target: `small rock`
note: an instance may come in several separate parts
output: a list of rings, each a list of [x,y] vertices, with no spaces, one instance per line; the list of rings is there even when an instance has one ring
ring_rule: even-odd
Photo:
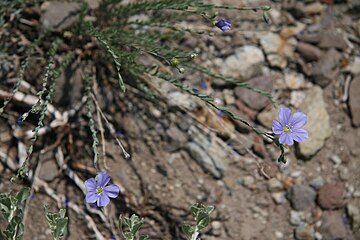
[[[261,72],[261,67],[265,61],[265,58],[261,50],[255,46],[248,45],[235,49],[235,54],[230,56],[225,59],[224,63],[221,64],[220,73],[231,76],[235,78],[239,78],[241,80],[246,80],[257,75]]]
[[[344,166],[340,166],[338,170],[339,172],[339,176],[342,181],[346,181],[349,180],[350,176],[350,174],[348,168]]]
[[[175,91],[170,93],[169,92],[167,99],[168,97],[168,102],[170,107],[182,107],[190,111],[193,111],[197,106],[197,105],[193,99],[187,94],[181,92]]]
[[[318,85],[322,87],[324,87],[328,85],[331,81],[336,80],[337,77],[339,73],[339,62],[341,58],[341,54],[336,50],[332,48],[326,52],[319,60],[319,61],[314,64],[312,73],[314,82]]]
[[[297,43],[295,39],[294,38],[286,39],[281,37],[277,34],[270,32],[261,35],[260,39],[260,43],[266,54],[266,56],[271,66],[276,67],[282,68],[283,69],[287,66],[287,62],[286,58],[293,58],[294,56],[294,50]]]
[[[346,228],[342,220],[342,211],[324,211],[322,217],[322,224],[320,229],[321,234],[323,235],[323,239],[335,240],[338,239],[346,239],[346,237],[347,233]]]
[[[212,229],[212,233],[213,235],[218,237],[221,236],[222,232],[222,226],[221,222],[217,221],[213,221],[211,224]]]
[[[324,209],[334,209],[342,207],[345,205],[345,200],[344,198],[345,194],[345,190],[343,185],[339,184],[332,184],[328,183],[330,184],[326,184],[321,187],[318,193],[318,205]]]
[[[288,88],[292,90],[294,90],[298,89],[303,88],[305,84],[305,80],[304,75],[300,74],[302,73],[291,72],[287,72],[284,77],[285,83]]]
[[[275,192],[271,193],[272,198],[276,204],[282,204],[286,203],[286,201],[285,192]]]
[[[314,2],[316,3],[310,3],[312,4],[305,5],[304,10],[305,14],[308,15],[320,14],[321,13],[326,9],[326,5],[324,5],[318,2]]]
[[[283,239],[284,235],[283,233],[279,231],[275,231],[275,237],[278,239]]]
[[[326,110],[326,106],[325,102],[323,98],[323,92],[321,88],[317,86],[315,86],[307,91],[306,92],[306,97],[303,101],[299,108],[301,110],[307,115],[308,121],[304,128],[308,130],[310,137],[306,141],[299,143],[299,154],[307,160],[323,147],[326,139],[331,135],[332,131],[330,124],[330,117]]]
[[[273,124],[273,120],[278,118],[278,111],[273,107],[268,108],[270,109],[265,109],[258,114],[257,116],[257,120],[264,126],[269,129],[271,129]]]
[[[304,99],[305,99],[306,95],[304,92],[305,91],[298,91],[294,90],[296,91],[291,91],[290,100],[290,104],[296,108],[299,108]]]
[[[336,166],[340,165],[342,161],[339,156],[335,155],[332,155],[330,158],[330,159]]]
[[[359,207],[356,206],[351,204],[348,204],[346,207],[347,213],[350,219],[351,226],[353,231],[356,231],[360,229],[360,212]]]
[[[296,49],[305,60],[309,62],[313,61],[317,61],[322,55],[323,53],[320,49],[315,46],[314,45],[302,42],[299,42],[296,48]]]
[[[229,89],[226,89],[222,91],[224,99],[226,105],[231,105],[235,104],[236,98],[235,100],[234,91]]]
[[[351,113],[352,120],[352,124],[356,127],[359,127],[360,125],[360,80],[360,76],[359,76],[355,78],[354,78],[351,83],[349,93],[349,106]]]
[[[342,49],[344,50],[348,48],[348,41],[346,38],[345,32],[342,31],[342,30],[330,28],[330,29],[323,32],[322,33],[320,39],[319,47],[324,48],[335,48]]]
[[[167,135],[174,141],[181,143],[185,143],[187,140],[187,135],[183,132],[176,126],[171,126],[170,128],[166,130]]]
[[[324,184],[324,178],[323,180],[322,176],[317,176],[316,178],[312,179],[309,183],[309,185],[315,189],[315,190],[319,190]]]
[[[259,94],[244,88],[239,87],[235,87],[235,95],[247,105],[251,108],[256,110],[260,110],[267,106],[269,103],[269,99]],[[273,84],[274,80],[273,77],[269,76],[262,76],[251,79],[248,82],[250,85],[267,92],[271,92],[273,88]]]
[[[304,225],[302,226],[298,226],[295,230],[295,239],[300,240],[313,240],[315,236],[315,231],[313,227],[314,226]]]
[[[255,182],[255,178],[252,176],[245,176],[242,181],[242,183],[245,187],[250,188],[252,188]]]
[[[125,115],[122,119],[122,121],[121,122],[123,127],[126,132],[127,135],[131,137],[137,137],[141,135],[138,123],[138,120],[135,120],[135,117],[132,115]]]
[[[75,24],[79,20],[80,14],[80,4],[76,2],[56,1],[50,1],[46,2],[41,6],[42,10],[45,10],[41,17],[41,22],[44,27],[52,29],[57,31],[61,31]]]
[[[357,56],[353,59],[355,60],[346,67],[346,71],[350,72],[351,73],[355,76],[360,74],[360,56]]]
[[[276,192],[281,191],[283,190],[283,186],[281,182],[277,179],[275,178],[273,178],[268,181],[268,190],[271,192]]]
[[[290,222],[291,224],[296,226],[301,225],[299,224],[303,223],[303,221],[305,217],[303,212],[295,211],[291,210],[290,213]]]
[[[58,167],[55,161],[53,160],[47,160],[49,161],[45,161],[41,166],[39,173],[39,178],[45,181],[49,181],[47,182],[53,181],[56,177],[58,173]]]
[[[296,185],[294,186],[288,190],[287,197],[291,203],[292,207],[296,210],[301,211],[315,206],[316,192],[311,188],[307,186],[303,185]]]

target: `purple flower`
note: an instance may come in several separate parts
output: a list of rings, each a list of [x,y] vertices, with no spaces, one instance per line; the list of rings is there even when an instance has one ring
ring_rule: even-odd
[[[19,118],[18,116],[17,122],[16,120],[17,125],[21,125],[23,121],[24,120],[22,114]]]
[[[104,207],[108,205],[110,201],[109,197],[110,198],[115,198],[118,196],[119,192],[119,187],[113,184],[108,186],[106,186],[109,182],[110,181],[110,177],[107,173],[103,172],[99,172],[96,178],[96,180],[93,178],[86,180],[84,184],[88,190],[88,191],[86,195],[86,202],[90,203],[94,203],[96,202],[98,207]]]
[[[275,134],[280,134],[279,142],[282,144],[293,145],[294,141],[301,142],[308,139],[309,135],[307,130],[301,128],[307,123],[307,118],[305,114],[301,112],[296,112],[293,114],[291,114],[291,110],[288,108],[281,108],[278,115],[280,120],[273,120],[273,124],[272,129]]]
[[[229,20],[222,19],[220,20],[216,23],[215,22],[215,26],[216,26],[222,30],[224,33],[226,30],[230,30],[231,28],[231,21]]]

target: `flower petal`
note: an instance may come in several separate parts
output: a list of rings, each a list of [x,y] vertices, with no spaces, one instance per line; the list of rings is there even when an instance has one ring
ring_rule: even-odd
[[[273,120],[273,122],[272,131],[276,134],[282,134],[283,132],[283,127],[279,121],[277,120]]]
[[[113,184],[108,186],[107,185],[104,189],[104,192],[108,197],[112,198],[116,198],[119,194],[119,187]]]
[[[86,202],[89,203],[95,203],[98,199],[98,193],[97,195],[96,191],[90,191],[86,193]]]
[[[100,207],[104,207],[108,205],[110,201],[109,197],[105,194],[101,194],[97,200],[97,206]]]
[[[292,137],[295,141],[300,142],[304,141],[309,138],[309,135],[307,130],[303,129],[295,129],[291,134]]]
[[[280,108],[278,115],[279,116],[279,120],[282,126],[284,126],[288,124],[289,124],[289,122],[291,115],[291,110],[288,108]]]
[[[282,144],[292,145],[294,144],[292,136],[289,134],[285,134],[285,133],[281,135],[279,139],[279,142]]]
[[[304,126],[307,122],[307,116],[302,112],[297,112],[293,114],[290,119],[290,124],[293,130],[298,129]]]
[[[89,190],[87,191],[95,191],[97,187],[97,184],[95,179],[93,178],[91,178],[87,180],[84,183],[85,187]]]
[[[110,180],[110,176],[105,172],[100,172],[99,174],[98,172],[97,178],[98,186],[103,187],[105,187],[108,183]]]

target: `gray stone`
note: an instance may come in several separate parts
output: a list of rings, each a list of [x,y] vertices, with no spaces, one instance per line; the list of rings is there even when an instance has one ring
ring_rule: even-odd
[[[324,87],[328,85],[331,81],[336,80],[339,74],[339,62],[341,58],[341,54],[336,50],[332,48],[326,52],[319,60],[319,61],[314,64],[312,73],[314,82],[318,85],[322,87]]]
[[[245,187],[249,188],[252,188],[255,182],[255,178],[252,176],[246,176],[242,179],[242,183]]]
[[[166,130],[167,135],[174,141],[181,143],[185,143],[187,140],[187,135],[183,132],[176,126],[172,126]]]
[[[283,69],[287,66],[287,62],[286,58],[293,58],[294,56],[294,50],[297,43],[295,39],[294,38],[286,39],[282,38],[277,34],[270,32],[267,33],[260,36],[260,43],[266,54],[266,56],[271,66],[276,67],[282,68]]]
[[[297,52],[299,52],[302,57],[307,61],[311,62],[312,61],[316,61],[321,57],[323,53],[320,49],[315,46],[314,45],[302,42],[299,42],[296,48]]]
[[[58,167],[55,161],[56,160],[48,160],[43,163],[42,164],[39,173],[39,178],[45,181],[50,181],[54,180],[58,173]]]
[[[348,41],[346,38],[345,32],[344,32],[341,30],[330,28],[322,33],[321,36],[320,40],[319,47],[324,48],[335,48],[342,49],[344,50],[348,48]]]
[[[282,204],[286,203],[286,201],[285,192],[275,192],[271,193],[272,198],[276,204]]]
[[[235,94],[238,98],[251,108],[256,110],[260,110],[262,109],[269,104],[269,99],[259,94],[244,88],[239,87],[235,87]],[[274,80],[272,76],[261,76],[252,79],[248,82],[250,85],[267,92],[271,92],[273,88],[273,84]]]
[[[205,134],[204,131],[192,125],[189,129],[188,134],[191,140],[191,141],[185,144],[184,148],[190,155],[203,169],[211,174],[216,178],[223,178],[226,164],[225,160],[231,158],[229,157],[233,154],[231,148],[227,147],[225,143],[215,135],[211,134]]]
[[[327,112],[325,102],[323,98],[323,92],[321,88],[317,86],[315,86],[307,91],[306,92],[306,97],[300,106],[299,109],[307,115],[308,121],[304,128],[308,130],[309,134],[309,139],[303,142],[299,143],[298,147],[299,153],[301,156],[307,159],[311,157],[323,147],[326,139],[331,136],[332,130],[330,126],[330,118]]]
[[[323,235],[323,239],[329,240],[346,239],[346,228],[342,220],[342,211],[324,211],[322,215],[322,224],[320,229],[320,233]]]
[[[273,178],[268,181],[268,190],[271,192],[276,192],[281,191],[283,190],[283,186],[281,182],[277,179],[275,178]]]
[[[239,78],[241,80],[246,80],[257,75],[260,75],[261,71],[261,66],[264,64],[265,60],[263,53],[260,49],[255,46],[247,45],[236,49],[234,54],[226,58],[224,62],[221,65],[220,71],[222,74],[231,76],[235,78]]]
[[[315,231],[313,227],[314,226],[306,225],[301,225],[303,226],[298,226],[295,230],[295,239],[298,240],[311,240],[315,239]]]
[[[303,185],[296,185],[294,186],[288,190],[287,197],[291,203],[293,209],[300,211],[305,210],[311,208],[315,206],[316,192],[311,188],[307,186]]]
[[[354,78],[351,83],[349,93],[349,106],[351,113],[352,120],[352,124],[356,127],[359,127],[360,125],[360,80],[360,76],[359,76],[355,78]]]
[[[353,231],[356,231],[360,229],[360,212],[359,207],[356,206],[352,204],[348,204],[346,207],[347,213],[351,221],[351,226]]]
[[[304,212],[295,211],[291,210],[290,213],[290,223],[293,225],[297,226],[303,223],[304,222],[303,219],[305,219]]]
[[[71,26],[79,20],[80,12],[80,4],[76,2],[56,1],[50,1],[43,4],[41,8],[46,11],[41,15],[41,23],[45,28],[49,28],[57,31],[61,31]]]
[[[322,176],[317,176],[316,178],[312,179],[309,183],[310,186],[317,190],[319,190],[324,184],[324,178],[323,180]]]
[[[190,111],[194,110],[197,106],[197,105],[193,99],[187,94],[177,91],[173,91],[175,92],[170,92],[167,97],[168,98],[168,102],[170,107],[181,107],[186,109]]]

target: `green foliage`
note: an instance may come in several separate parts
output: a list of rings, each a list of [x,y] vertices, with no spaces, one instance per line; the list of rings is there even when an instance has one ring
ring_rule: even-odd
[[[141,227],[144,223],[144,219],[143,218],[139,218],[137,215],[133,214],[130,218],[126,217],[122,218],[122,216],[119,217],[119,224],[118,226],[123,236],[126,240],[135,240],[138,232]],[[144,235],[139,237],[139,240],[147,240],[149,239],[148,236]],[[128,231],[124,232],[123,231],[123,226],[124,222],[128,229]]]
[[[191,205],[191,212],[194,219],[196,223],[195,226],[193,226],[186,224],[182,225],[182,231],[184,232],[188,239],[193,240],[198,240],[200,232],[209,225],[210,221],[210,214],[213,212],[214,208],[213,206],[206,206],[202,204],[198,203]]]
[[[66,217],[66,209],[60,209],[58,213],[49,213],[48,210],[48,206],[44,204],[44,212],[46,220],[46,222],[48,225],[51,231],[54,240],[60,240],[65,239],[67,233],[68,217]]]
[[[8,194],[0,193],[0,209],[1,213],[5,219],[8,223],[7,227],[2,233],[0,230],[0,239],[7,240],[22,240],[24,236],[24,226],[22,222],[23,216],[23,204],[30,195],[30,188],[24,188],[14,196],[10,193]]]

